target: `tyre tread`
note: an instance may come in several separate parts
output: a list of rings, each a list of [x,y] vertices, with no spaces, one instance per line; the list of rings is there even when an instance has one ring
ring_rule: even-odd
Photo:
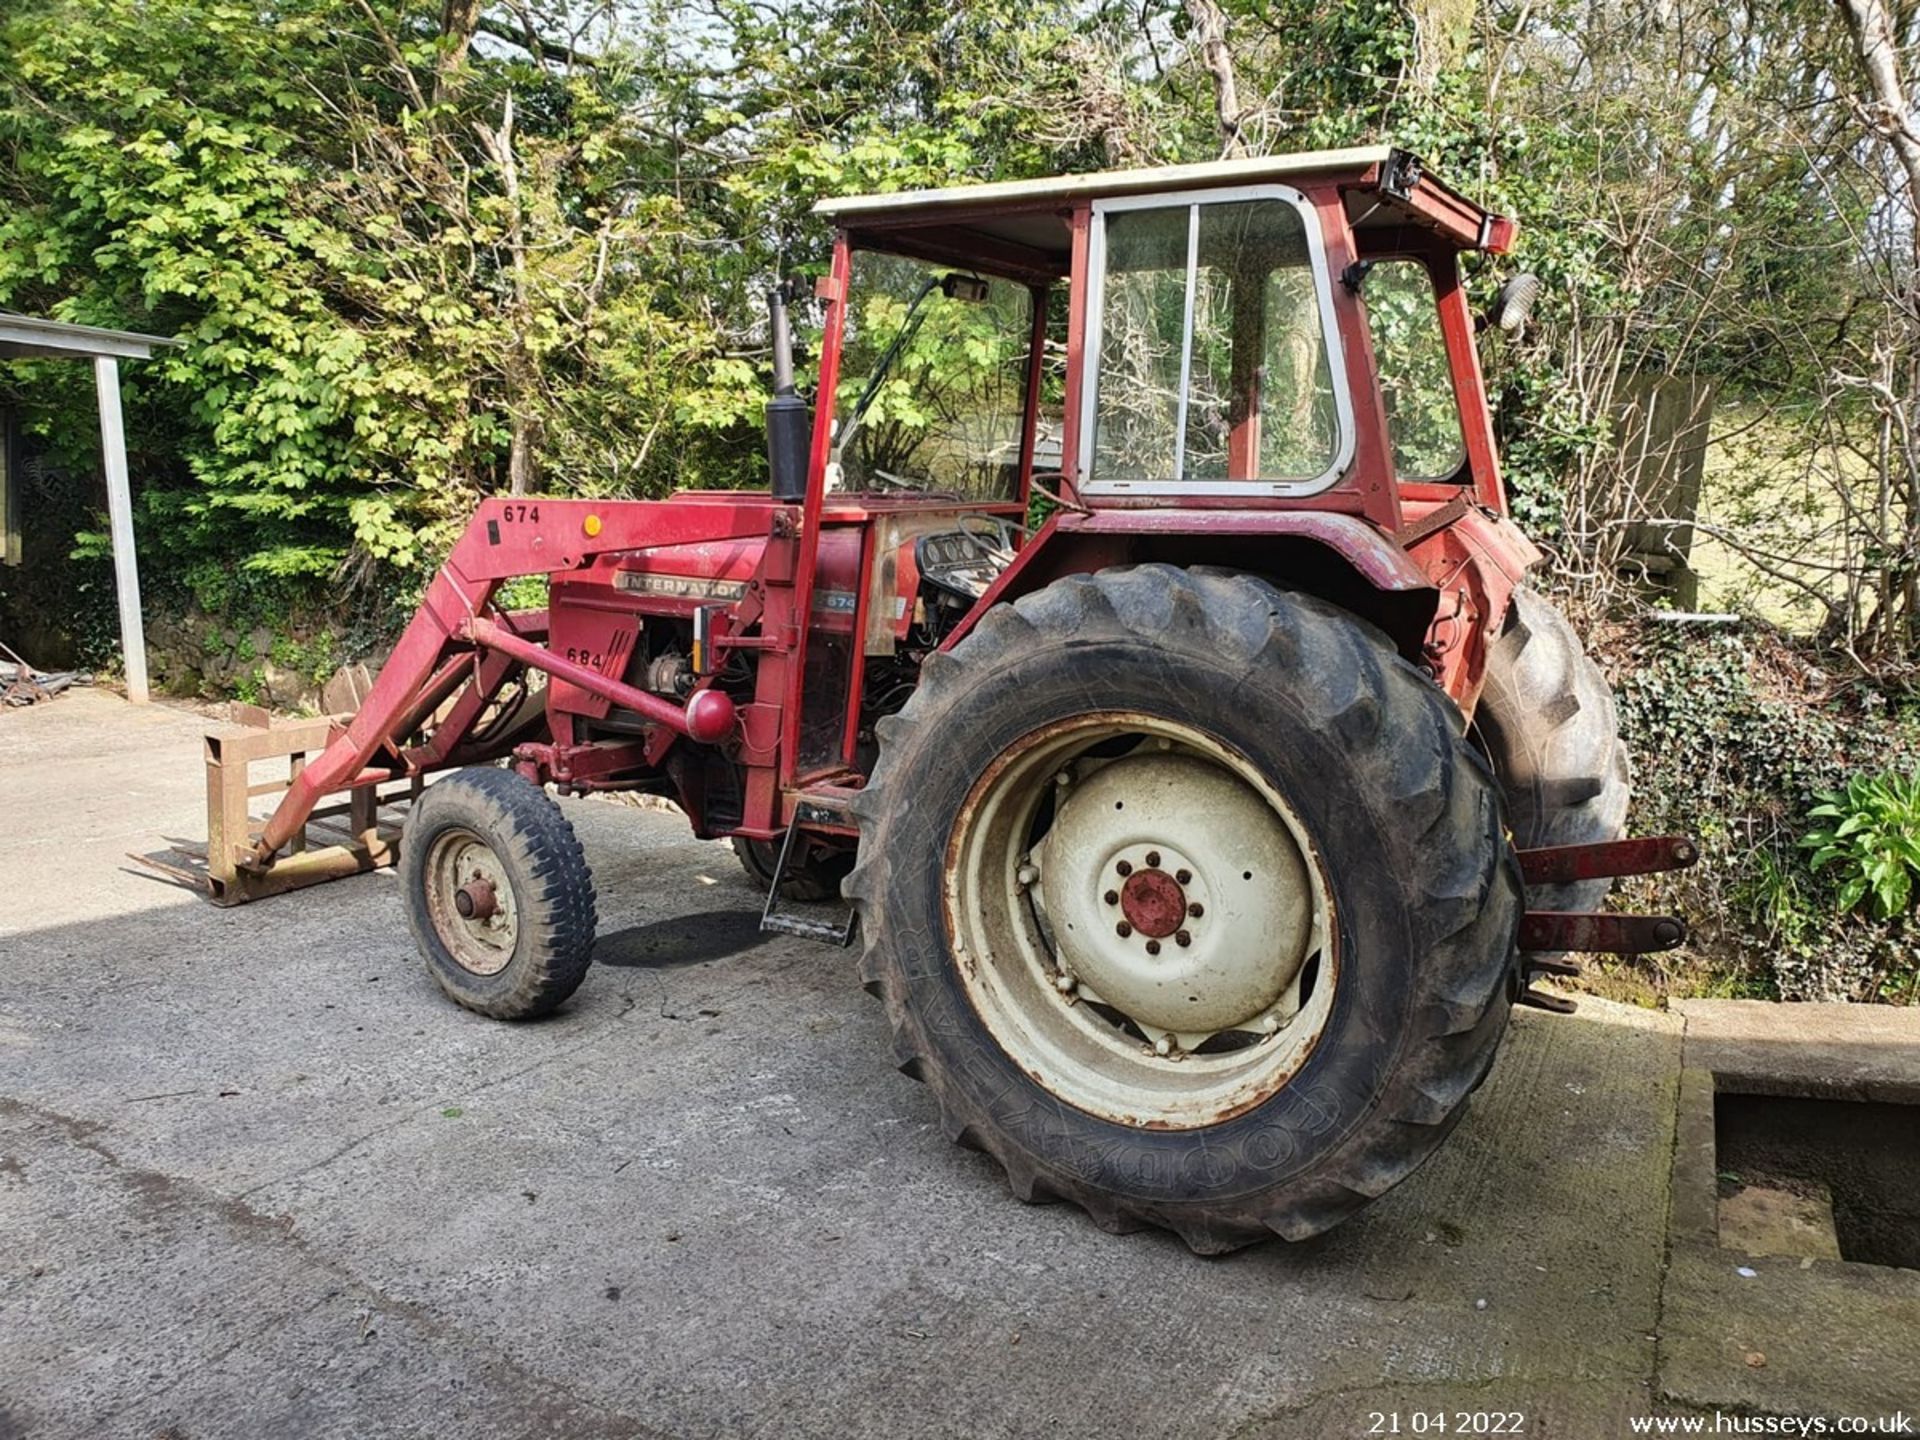
[[[590,967],[597,923],[597,895],[584,851],[565,813],[540,788],[511,770],[472,766],[428,787],[415,806],[402,842],[401,877],[409,927],[436,980],[455,1003],[491,1018],[521,1020],[553,1013],[576,991]],[[440,959],[442,948],[420,897],[424,848],[443,813],[494,842],[511,879],[522,882],[515,892],[525,939],[504,973],[512,977],[504,989],[463,984],[464,973],[450,958]]]
[[[1474,733],[1499,779],[1518,848],[1610,841],[1624,836],[1631,788],[1627,750],[1619,735],[1616,705],[1604,674],[1587,654],[1570,622],[1548,599],[1529,588],[1515,590],[1503,632],[1490,653],[1486,681],[1475,717]],[[1528,898],[1533,909],[1594,911],[1603,905],[1612,882],[1596,880],[1535,888]]]

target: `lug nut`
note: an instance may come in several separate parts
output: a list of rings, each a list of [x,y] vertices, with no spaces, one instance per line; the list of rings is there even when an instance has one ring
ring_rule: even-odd
[[[1129,862],[1123,859],[1117,862],[1116,867],[1116,871],[1120,876],[1125,877],[1131,874],[1133,868]]]
[[[1158,868],[1161,862],[1161,857],[1159,851],[1149,851],[1145,857],[1146,863],[1150,868]]]
[[[1191,936],[1189,931],[1182,929],[1177,931],[1174,937],[1177,945],[1181,947],[1188,947],[1191,943]]]
[[[1039,878],[1039,870],[1031,864],[1021,865],[1017,873],[1017,883],[1023,887],[1030,886]]]
[[[1061,993],[1070,993],[1075,989],[1077,983],[1074,977],[1062,971],[1055,978],[1055,986]]]
[[[1204,909],[1201,902],[1191,902],[1188,906],[1188,912],[1189,916],[1196,919],[1202,917],[1204,913]]]
[[[1171,1038],[1163,1035],[1154,1042],[1154,1050],[1157,1056],[1166,1057],[1172,1052],[1173,1046]]]
[[[1129,923],[1123,920],[1116,925],[1116,932],[1118,936],[1124,939],[1130,937],[1133,932],[1132,927]]]
[[[1146,952],[1150,955],[1159,955],[1161,948],[1159,941],[1150,939],[1146,942],[1145,946]]]
[[[1114,905],[1119,903],[1119,895],[1117,891],[1109,890],[1104,895],[1104,902],[1108,905]]]
[[[1184,867],[1176,871],[1175,878],[1177,882],[1183,886],[1191,882],[1192,878],[1191,872]]]

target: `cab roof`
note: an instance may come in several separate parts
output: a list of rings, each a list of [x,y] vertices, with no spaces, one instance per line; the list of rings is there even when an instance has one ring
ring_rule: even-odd
[[[1091,172],[1044,178],[822,199],[813,213],[854,226],[869,218],[916,215],[958,207],[1013,207],[1185,189],[1227,187],[1293,179],[1310,174],[1328,178],[1359,173],[1388,161],[1396,153],[1392,146],[1378,145],[1182,165]]]
[[[1348,219],[1355,231],[1376,235],[1413,228],[1458,249],[1507,250],[1516,231],[1513,222],[1483,209],[1432,177],[1417,156],[1393,146],[1375,145],[1185,165],[1091,172],[1054,177],[822,199],[813,211],[849,232],[856,246],[909,255],[931,263],[964,265],[1039,284],[1066,275],[1072,239],[1064,217],[1074,206],[1109,197],[1249,187],[1265,183],[1340,183]]]

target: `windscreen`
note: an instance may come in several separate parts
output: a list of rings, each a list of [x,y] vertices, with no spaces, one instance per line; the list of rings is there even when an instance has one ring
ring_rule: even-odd
[[[1011,282],[961,273],[950,287],[940,283],[954,269],[862,250],[854,258],[835,414],[842,489],[865,491],[919,491],[979,500],[1017,499],[1032,311],[1030,292]],[[866,410],[856,421],[853,412],[865,398]]]

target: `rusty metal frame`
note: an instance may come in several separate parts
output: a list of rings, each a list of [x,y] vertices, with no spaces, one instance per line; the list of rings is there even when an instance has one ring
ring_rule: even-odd
[[[1645,875],[1690,867],[1700,859],[1696,841],[1685,835],[1666,835],[1519,850],[1515,853],[1527,885],[1556,885],[1600,878]]]
[[[1655,952],[1675,948],[1684,943],[1687,935],[1685,924],[1676,917],[1603,913],[1528,911],[1522,916],[1517,943],[1521,952],[1561,952],[1572,951],[1629,955]],[[1553,968],[1530,960],[1529,969]]]
[[[287,852],[266,869],[252,863],[258,827],[251,813],[254,799],[284,794],[304,774],[309,755],[324,751],[343,730],[339,719],[323,717],[207,732],[204,737],[208,840],[204,853],[180,848],[131,858],[172,878],[204,891],[216,905],[230,906],[392,865],[396,862],[403,815],[383,812],[404,811],[420,793],[424,776],[374,769],[359,773],[345,788],[344,800],[307,811],[288,843]],[[288,762],[285,777],[255,783],[252,766],[277,760]]]

